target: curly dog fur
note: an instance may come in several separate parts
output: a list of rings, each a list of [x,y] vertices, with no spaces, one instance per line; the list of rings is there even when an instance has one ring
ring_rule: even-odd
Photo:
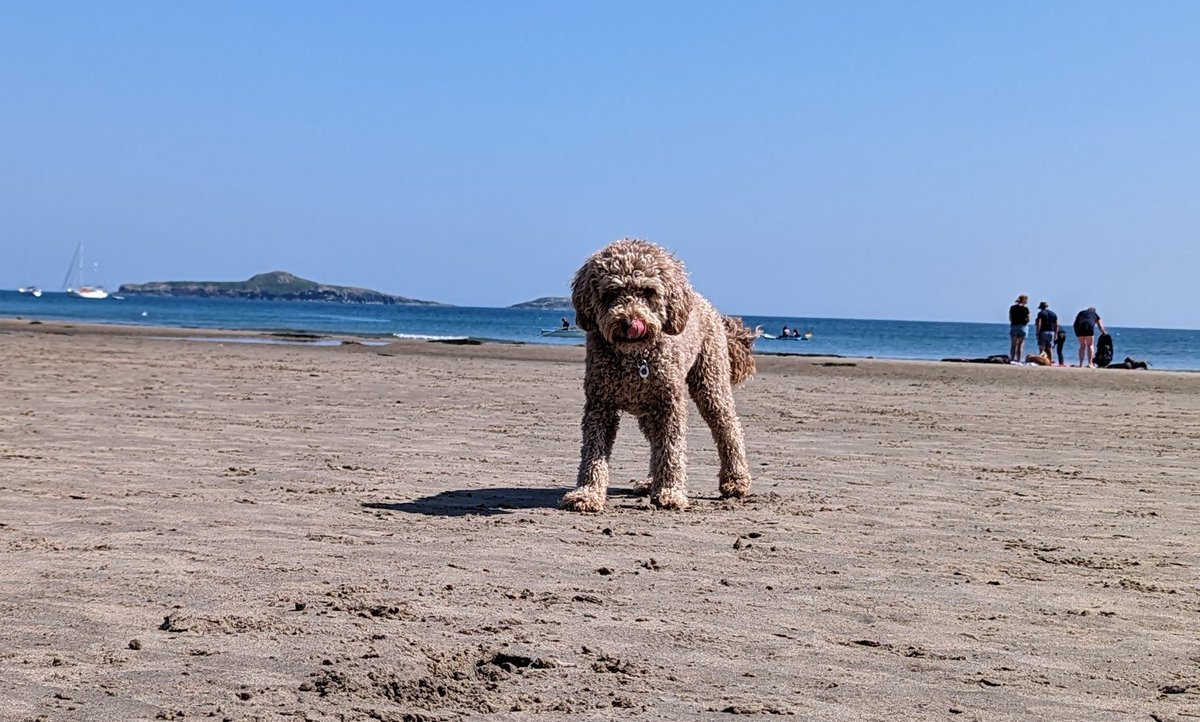
[[[682,262],[665,249],[649,242],[627,239],[613,243],[591,256],[576,273],[571,290],[577,325],[587,332],[581,457],[576,487],[560,501],[564,509],[597,513],[603,509],[609,481],[609,461],[622,410],[634,416],[651,447],[648,489],[652,503],[661,508],[682,509],[688,505],[686,482],[686,437],[689,394],[711,430],[720,458],[719,487],[722,497],[745,497],[751,484],[741,425],[735,409],[732,388],[755,372],[751,348],[755,334],[738,319],[721,315],[690,284]]]

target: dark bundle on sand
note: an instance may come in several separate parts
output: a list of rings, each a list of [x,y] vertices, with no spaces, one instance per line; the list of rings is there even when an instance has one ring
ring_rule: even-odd
[[[1105,368],[1111,369],[1144,370],[1150,368],[1150,363],[1142,360],[1136,360],[1129,357],[1126,357],[1124,361],[1118,364],[1108,364]]]
[[[941,360],[944,362],[976,363],[1001,364],[1008,364],[1012,361],[1009,356],[1004,354],[997,354],[986,357],[978,358],[945,358]]]

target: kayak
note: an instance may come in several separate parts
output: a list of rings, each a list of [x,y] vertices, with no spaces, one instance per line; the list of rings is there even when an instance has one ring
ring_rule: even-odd
[[[586,337],[586,332],[579,328],[574,326],[566,328],[542,329],[539,333],[539,337],[581,338]]]

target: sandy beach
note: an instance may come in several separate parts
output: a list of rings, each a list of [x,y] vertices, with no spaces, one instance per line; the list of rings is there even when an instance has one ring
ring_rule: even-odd
[[[596,516],[559,511],[556,500],[575,483],[582,399],[583,349],[495,344],[463,346],[411,341],[316,347],[188,340],[199,333],[7,320],[0,330],[0,720],[443,720],[478,717],[717,719],[738,715],[788,715],[817,720],[1186,720],[1200,716],[1200,374],[759,356],[759,374],[736,393],[756,482],[744,503],[718,500],[713,442],[693,408],[689,438],[691,510],[663,513],[630,493],[630,481],[644,474],[649,449],[630,418],[619,431],[608,510]]]

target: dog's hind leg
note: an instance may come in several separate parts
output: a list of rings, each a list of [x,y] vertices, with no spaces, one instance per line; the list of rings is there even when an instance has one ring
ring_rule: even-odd
[[[686,454],[687,408],[680,396],[678,400],[657,411],[639,417],[639,423],[651,446],[651,473],[650,496],[652,504],[665,509],[684,509],[688,506],[687,491]]]
[[[619,426],[619,410],[614,406],[596,403],[589,399],[586,403],[581,425],[582,435],[581,456],[576,489],[566,494],[560,502],[560,507],[569,510],[587,512],[598,512],[603,510],[609,481],[609,461]]]
[[[716,445],[720,461],[719,490],[722,497],[744,497],[749,491],[751,479],[745,455],[743,431],[735,408],[727,363],[723,366],[718,362],[707,368],[702,359],[689,374],[688,378],[691,395],[702,417],[709,427]]]
[[[641,480],[633,480],[633,490],[636,495],[641,496],[648,496],[651,492],[653,485],[653,466],[652,463],[646,477]],[[645,416],[639,416],[638,421],[639,427],[647,441],[652,444],[651,429],[649,423],[649,419]]]

